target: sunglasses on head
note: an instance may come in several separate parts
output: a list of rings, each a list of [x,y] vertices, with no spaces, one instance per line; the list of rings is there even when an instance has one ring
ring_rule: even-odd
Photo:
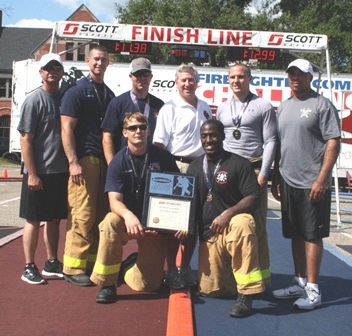
[[[144,71],[138,71],[134,73],[133,72],[133,76],[138,77],[149,77],[151,73],[151,72],[146,70]]]
[[[136,129],[142,130],[140,131],[144,131],[146,130],[148,126],[145,124],[142,124],[138,125],[131,125],[125,128],[128,130],[133,132],[136,131],[138,130]]]
[[[50,71],[60,71],[62,70],[62,66],[60,65],[47,65],[41,68],[41,69],[49,72]]]

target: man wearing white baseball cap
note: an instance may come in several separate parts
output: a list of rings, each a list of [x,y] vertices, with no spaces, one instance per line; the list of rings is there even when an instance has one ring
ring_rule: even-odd
[[[295,67],[305,73],[310,73],[314,77],[313,68],[310,62],[304,59],[296,59],[288,65],[286,72],[287,73],[289,72],[291,68]]]
[[[311,89],[310,85],[313,78],[313,71],[312,66],[307,60],[298,59],[289,64],[287,69],[289,85],[294,95],[279,105],[277,113],[279,146],[275,162],[272,190],[274,197],[281,202],[283,237],[290,238],[294,265],[294,278],[292,284],[285,288],[272,291],[276,299],[286,299],[297,298],[293,305],[296,309],[311,310],[321,305],[321,292],[318,285],[323,249],[322,239],[329,236],[330,224],[331,190],[331,172],[338,156],[340,145],[340,124],[337,111],[331,101]]]
[[[52,53],[48,53],[44,55],[43,55],[40,60],[39,65],[41,69],[45,68],[49,63],[54,62],[58,63],[57,66],[60,66],[62,69],[63,63],[61,57],[57,54]]]
[[[25,265],[21,279],[30,284],[42,284],[47,282],[39,272],[35,262],[35,253],[38,242],[40,223],[45,222],[44,238],[47,257],[42,274],[46,276],[57,276],[63,278],[62,264],[58,259],[59,229],[61,219],[67,219],[67,163],[61,139],[60,114],[61,95],[59,89],[60,81],[64,73],[62,61],[59,55],[50,53],[43,55],[39,63],[40,67],[39,73],[42,79],[42,86],[31,94],[27,96],[21,108],[21,116],[18,128],[20,135],[21,150],[24,164],[24,171],[20,207],[20,217],[26,219],[23,236],[23,246],[25,258]]]

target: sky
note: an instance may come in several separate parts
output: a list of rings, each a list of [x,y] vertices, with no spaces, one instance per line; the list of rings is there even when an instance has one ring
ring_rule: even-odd
[[[100,22],[107,23],[115,23],[116,19],[114,18],[116,11],[115,3],[121,5],[125,5],[129,0],[0,0],[0,7],[3,11],[2,25],[6,27],[18,27],[53,28],[54,22],[60,21],[64,21],[76,10],[84,3],[92,13],[97,17]],[[257,0],[253,2],[261,2]]]
[[[129,0],[0,0],[0,8],[4,10],[2,21],[2,25],[8,27],[25,27],[48,28],[52,28],[54,22],[60,21],[64,21],[76,10],[83,4],[97,17],[99,21],[106,23],[111,23],[115,22],[114,15],[116,12],[114,3],[124,5]]]

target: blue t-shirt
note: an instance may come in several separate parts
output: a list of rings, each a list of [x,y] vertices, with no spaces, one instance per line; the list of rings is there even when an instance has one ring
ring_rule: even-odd
[[[64,93],[61,104],[61,115],[65,115],[77,119],[77,124],[74,131],[76,146],[77,157],[79,159],[86,155],[92,155],[105,161],[102,145],[102,132],[100,126],[106,110],[106,108],[111,100],[116,95],[104,84],[95,83],[87,78],[83,78],[78,81]]]
[[[164,104],[162,100],[150,94],[149,93],[145,99],[137,99],[138,107],[136,106],[131,97],[131,91],[127,91],[111,100],[110,104],[108,105],[104,119],[102,123],[102,130],[111,133],[115,135],[114,143],[116,152],[117,152],[123,147],[127,145],[127,140],[122,134],[123,120],[127,112],[144,112],[147,102],[150,107],[148,119],[150,134],[149,138],[152,139],[156,124],[156,118],[161,108]]]
[[[105,192],[115,192],[122,193],[124,198],[123,202],[129,210],[131,210],[141,221],[144,201],[144,194],[146,182],[146,173],[141,181],[136,181],[133,169],[129,157],[129,152],[127,146],[118,152],[110,163],[108,167]],[[180,172],[171,153],[165,150],[150,144],[147,151],[148,155],[147,166],[147,170],[159,172]],[[137,176],[141,176],[142,169],[145,161],[145,155],[139,156],[131,155],[137,174]],[[136,197],[136,192],[138,184],[140,184],[141,188],[138,193],[139,197]]]

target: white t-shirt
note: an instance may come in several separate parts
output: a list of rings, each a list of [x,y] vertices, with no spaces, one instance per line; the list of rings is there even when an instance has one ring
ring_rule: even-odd
[[[212,116],[210,106],[204,101],[197,98],[197,108],[194,107],[186,102],[178,95],[162,106],[160,110],[157,119],[156,127],[154,133],[153,142],[162,143],[170,153],[176,156],[191,157],[198,157],[204,153],[200,139],[200,128],[204,122]]]

